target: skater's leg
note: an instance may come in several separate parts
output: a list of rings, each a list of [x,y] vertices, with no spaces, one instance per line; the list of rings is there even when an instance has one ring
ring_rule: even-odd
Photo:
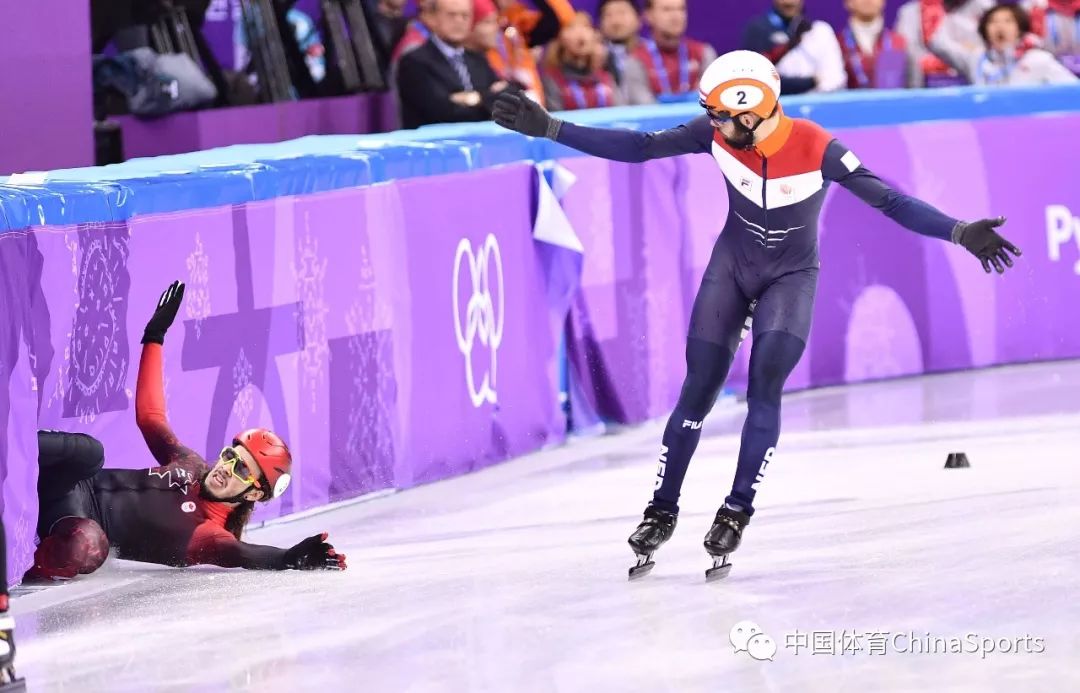
[[[769,286],[759,298],[754,317],[754,340],[751,352],[748,390],[747,394],[748,414],[744,424],[734,484],[725,503],[752,516],[756,488],[773,456],[779,438],[782,389],[786,381],[802,356],[809,331],[818,272],[814,270],[785,275]]]
[[[679,399],[665,429],[654,492],[653,506],[671,512],[678,512],[678,500],[685,475],[700,438],[702,422],[713,406],[726,378],[748,317],[749,302],[738,288],[731,273],[722,269],[727,259],[718,249],[714,256],[694,304],[686,350],[687,373]]]
[[[51,431],[38,431],[39,467],[38,493],[40,498],[49,499],[61,496],[69,491],[80,481],[91,478],[102,469],[104,462],[104,452],[102,444],[96,439],[86,434]]]
[[[665,430],[653,498],[646,510],[642,521],[628,541],[638,558],[638,564],[630,569],[630,579],[647,574],[652,566],[651,556],[670,537],[676,526],[680,491],[690,460],[700,439],[702,422],[713,405],[726,377],[747,321],[751,303],[740,290],[734,278],[732,259],[722,242],[718,242],[693,306],[686,350],[687,372],[679,399]]]
[[[743,429],[736,473],[731,495],[725,501],[728,505],[740,508],[749,515],[753,515],[753,500],[756,493],[755,487],[764,475],[765,469],[772,459],[779,436],[782,387],[802,355],[805,343],[787,332],[771,331],[755,337],[751,353],[749,386],[747,394],[748,412]]]
[[[96,515],[92,477],[104,466],[104,451],[100,442],[86,434],[40,431],[38,435],[39,449],[39,514],[37,530],[41,540],[35,552],[33,566],[27,576],[31,578],[69,579],[80,573],[86,574],[94,571],[103,563],[108,554],[108,541]]]
[[[668,421],[664,432],[653,502],[656,507],[677,513],[681,488],[691,459],[700,440],[702,422],[711,409],[726,378],[733,359],[733,352],[725,347],[702,340],[689,338],[686,349],[687,373],[678,402]]]
[[[38,435],[39,451],[39,475],[38,484],[39,514],[37,532],[40,539],[46,539],[57,521],[65,517],[94,518],[89,481],[104,465],[104,452],[101,443],[89,435],[46,431],[40,431]]]

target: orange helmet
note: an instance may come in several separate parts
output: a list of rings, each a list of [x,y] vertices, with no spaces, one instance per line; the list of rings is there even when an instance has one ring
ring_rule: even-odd
[[[264,489],[263,502],[281,496],[287,488],[291,479],[291,453],[283,440],[270,430],[262,428],[244,430],[234,438],[233,445],[240,445],[252,454],[270,489]]]
[[[699,84],[700,105],[711,113],[724,114],[732,118],[744,113],[753,113],[765,120],[774,114],[781,92],[779,74],[770,60],[759,53],[744,50],[730,51],[716,59],[705,69]]]

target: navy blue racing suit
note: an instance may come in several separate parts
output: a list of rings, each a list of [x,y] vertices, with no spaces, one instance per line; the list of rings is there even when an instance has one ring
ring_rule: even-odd
[[[753,332],[747,400],[748,408],[733,488],[725,503],[752,516],[756,488],[774,454],[779,435],[781,390],[804,350],[810,328],[819,267],[817,231],[819,215],[829,183],[835,181],[907,229],[947,241],[959,222],[929,205],[889,187],[859,162],[857,156],[815,123],[782,115],[777,129],[749,151],[728,146],[705,115],[677,127],[652,133],[585,127],[563,122],[556,141],[588,154],[612,160],[634,162],[693,153],[710,153],[724,174],[729,200],[729,214],[716,242],[692,310],[686,350],[687,373],[678,402],[665,430],[652,505],[675,512],[686,469],[699,441],[701,425],[727,377],[735,353],[748,329]]]

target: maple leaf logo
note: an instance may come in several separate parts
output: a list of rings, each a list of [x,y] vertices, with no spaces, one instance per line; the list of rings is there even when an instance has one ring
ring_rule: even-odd
[[[186,495],[188,492],[189,486],[193,479],[187,471],[181,468],[152,468],[148,470],[149,476],[154,476],[168,481],[169,488],[179,488]],[[165,471],[158,471],[163,469]]]

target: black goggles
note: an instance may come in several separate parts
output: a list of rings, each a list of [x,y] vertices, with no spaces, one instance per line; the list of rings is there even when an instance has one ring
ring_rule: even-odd
[[[710,120],[717,124],[723,124],[732,120],[734,116],[730,111],[720,111],[715,109],[708,105],[703,101],[699,101],[700,106],[705,109],[706,113]]]

